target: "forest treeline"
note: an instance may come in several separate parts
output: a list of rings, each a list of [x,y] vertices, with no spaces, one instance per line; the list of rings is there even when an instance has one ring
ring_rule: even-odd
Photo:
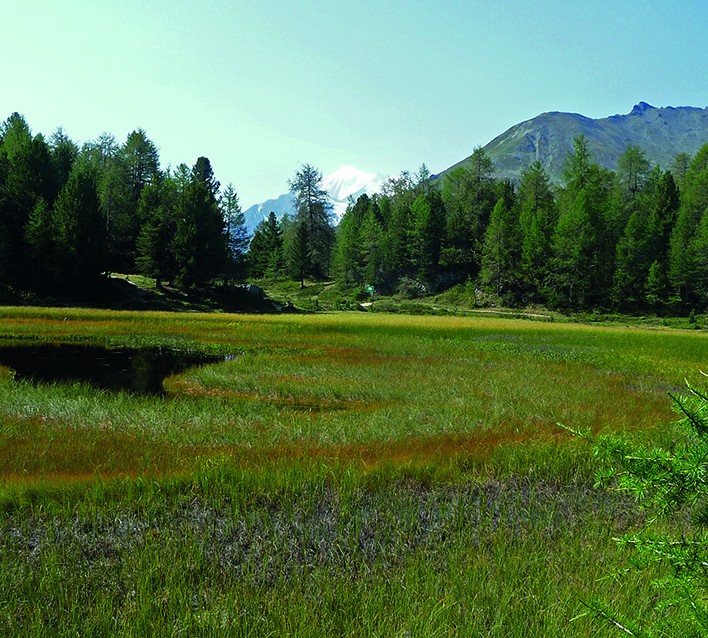
[[[483,149],[476,149],[467,164],[433,181],[424,166],[418,174],[405,173],[386,182],[381,195],[361,197],[349,207],[330,243],[329,271],[343,286],[410,295],[439,291],[466,281],[480,303],[499,303],[512,306],[540,304],[563,310],[618,309],[625,311],[683,312],[708,308],[708,143],[693,158],[681,152],[668,171],[651,165],[639,147],[629,146],[614,171],[605,170],[593,162],[584,136],[574,139],[574,149],[565,162],[564,187],[553,185],[538,162],[525,170],[518,184],[494,179],[494,165]],[[250,257],[253,276],[275,276],[288,271],[297,278],[307,274],[307,233],[301,230],[301,211],[309,209],[300,202],[295,218],[278,221],[273,214],[258,226],[251,244]],[[317,275],[324,269],[320,258],[308,274]],[[322,193],[317,207],[326,208],[326,198]]]
[[[141,129],[130,133],[122,145],[109,133],[80,147],[59,129],[46,140],[42,134],[33,135],[24,117],[14,112],[0,127],[0,282],[21,289],[58,294],[70,289],[95,286],[106,272],[140,272],[156,278],[158,285],[167,280],[184,287],[201,286],[216,281],[228,282],[244,276],[248,239],[237,195],[232,185],[222,189],[207,158],[199,157],[191,168],[182,163],[175,169],[161,170],[157,147]]]
[[[249,238],[234,186],[220,187],[208,158],[199,157],[193,165],[161,170],[157,148],[142,130],[133,131],[121,145],[108,133],[79,147],[59,129],[48,138],[33,134],[22,116],[14,113],[0,127],[0,282],[22,289],[55,291],[98,281],[105,272],[138,272],[185,288],[257,278],[333,279],[351,292],[414,295],[436,292],[466,281],[478,302],[514,305],[540,304],[563,310],[610,309],[663,313],[708,309],[708,144],[693,157],[681,152],[667,170],[651,165],[640,148],[629,146],[612,172],[593,163],[585,138],[577,137],[565,165],[563,187],[552,184],[539,163],[529,166],[517,184],[494,178],[494,165],[482,149],[476,149],[467,164],[433,180],[426,168],[389,179],[380,194],[352,201],[339,225],[335,228],[320,171],[309,165],[301,166],[290,183],[296,212],[279,220],[272,212]]]

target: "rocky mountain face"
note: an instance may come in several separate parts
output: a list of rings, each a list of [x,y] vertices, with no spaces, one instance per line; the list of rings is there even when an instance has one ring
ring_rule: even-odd
[[[350,166],[344,166],[333,173],[324,177],[321,186],[328,193],[335,223],[339,223],[347,208],[350,198],[355,201],[359,196],[365,193],[369,195],[379,192],[386,178],[377,174],[365,172]],[[272,210],[279,219],[286,214],[293,214],[295,210],[293,198],[289,192],[278,197],[253,206],[244,211],[247,226],[251,234],[259,223],[267,217]]]
[[[614,170],[618,159],[630,144],[641,148],[650,162],[667,169],[678,152],[694,154],[708,141],[708,108],[682,107],[670,107],[656,108],[642,101],[627,115],[615,115],[600,119],[592,119],[579,114],[555,112],[545,113],[514,126],[483,147],[495,165],[497,178],[518,179],[524,169],[534,162],[539,161],[553,181],[561,182],[563,165],[568,153],[572,151],[574,137],[584,134],[594,161],[603,167]],[[439,174],[442,175],[467,162],[467,158]]]
[[[244,211],[245,224],[251,235],[259,223],[268,217],[271,211],[275,213],[278,219],[282,218],[285,214],[291,214],[294,209],[294,202],[290,193],[285,193],[276,198],[271,199],[259,204],[255,204]]]

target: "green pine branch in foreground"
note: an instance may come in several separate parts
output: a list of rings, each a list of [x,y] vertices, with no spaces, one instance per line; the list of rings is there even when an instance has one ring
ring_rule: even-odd
[[[595,601],[584,603],[590,615],[617,628],[619,632],[632,636],[708,636],[708,392],[687,384],[689,393],[685,396],[672,396],[675,410],[681,416],[678,425],[685,436],[668,449],[639,445],[620,435],[593,436],[587,431],[571,430],[592,443],[603,467],[598,474],[598,484],[629,492],[651,514],[643,532],[627,534],[616,540],[619,545],[628,549],[633,559],[633,567],[639,569],[657,568],[663,576],[653,582],[661,594],[661,604],[666,610],[661,626],[638,628],[642,621],[633,622],[617,617],[606,603]]]

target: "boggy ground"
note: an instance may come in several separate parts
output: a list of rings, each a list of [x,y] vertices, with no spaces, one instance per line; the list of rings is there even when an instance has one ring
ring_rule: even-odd
[[[643,576],[613,580],[613,570],[627,561],[611,539],[642,523],[643,515],[621,495],[593,488],[593,455],[556,425],[561,422],[598,431],[617,430],[668,444],[675,436],[667,391],[677,391],[708,362],[708,344],[701,333],[597,327],[510,320],[347,314],[278,317],[1,308],[0,337],[10,340],[84,341],[109,345],[160,346],[230,355],[227,360],[168,378],[166,398],[97,391],[86,385],[37,386],[0,374],[0,633],[8,635],[422,635],[549,636],[614,635],[582,615],[582,601],[601,596],[620,612],[638,618],[655,615],[657,598]]]

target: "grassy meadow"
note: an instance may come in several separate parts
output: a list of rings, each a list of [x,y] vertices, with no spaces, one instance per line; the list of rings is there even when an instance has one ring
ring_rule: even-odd
[[[671,614],[657,609],[662,597],[650,587],[651,574],[615,575],[629,560],[612,539],[643,523],[644,515],[622,494],[595,488],[593,452],[557,425],[561,423],[598,432],[618,431],[669,446],[676,437],[668,392],[681,392],[686,379],[697,382],[708,361],[706,332],[612,327],[496,318],[416,316],[358,313],[265,316],[54,309],[0,308],[0,339],[4,342],[82,342],[115,346],[153,346],[221,355],[224,360],[166,378],[164,398],[99,391],[85,384],[33,385],[0,367],[0,635],[17,636],[610,636],[618,633],[585,616],[582,602],[600,598],[621,615],[649,620]]]

